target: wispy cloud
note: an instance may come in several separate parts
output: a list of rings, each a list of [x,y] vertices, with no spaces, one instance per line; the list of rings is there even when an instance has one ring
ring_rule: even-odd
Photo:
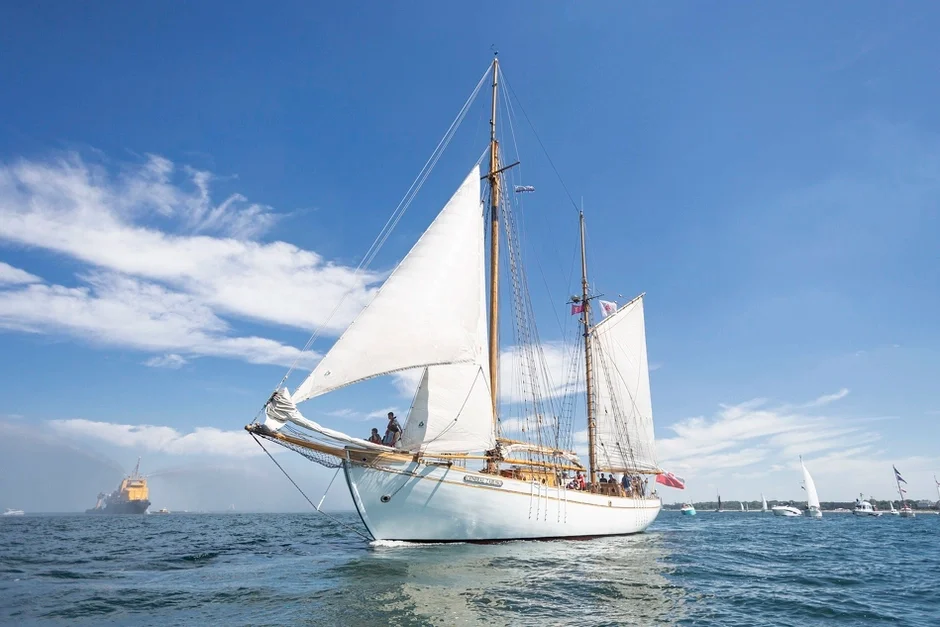
[[[873,429],[876,424],[891,417],[850,419],[822,413],[822,409],[846,397],[850,391],[843,389],[808,402],[772,404],[764,398],[723,406],[714,416],[683,419],[667,428],[674,435],[657,439],[657,447],[663,466],[689,478],[697,498],[709,498],[702,488],[717,489],[723,486],[722,496],[754,498],[759,491],[782,498],[799,498],[799,457],[803,458],[811,469],[824,500],[849,500],[861,490],[890,497],[891,463],[904,464],[914,478],[940,463],[940,458],[905,455],[891,456],[884,448],[881,434]]]
[[[292,363],[295,351],[265,338],[239,337],[224,318],[246,319],[309,330],[323,326],[327,333],[341,330],[371,297],[379,274],[361,273],[284,242],[258,240],[279,218],[268,206],[248,202],[241,194],[230,194],[215,204],[209,188],[216,178],[210,173],[178,165],[160,156],[148,155],[142,162],[116,165],[89,161],[74,153],[46,160],[22,160],[0,165],[0,241],[48,250],[73,258],[86,266],[75,286],[47,284],[25,270],[0,264],[0,284],[17,288],[0,290],[0,325],[9,330],[67,334],[100,343],[179,354],[232,356],[259,363]],[[348,292],[348,296],[333,316],[334,310]]]
[[[0,327],[44,333],[61,333],[100,345],[131,348],[146,351],[238,358],[251,363],[289,365],[301,354],[298,349],[261,337],[242,337],[232,334],[230,326],[197,298],[183,292],[176,292],[159,285],[112,273],[83,275],[86,286],[75,288],[44,284],[32,284],[16,290],[0,290]],[[316,357],[312,353],[301,357],[308,366]]]
[[[5,285],[16,285],[40,282],[40,278],[21,269],[12,266],[0,261],[0,286]]]
[[[178,369],[187,363],[187,359],[177,354],[170,353],[168,354],[151,358],[145,361],[144,364],[149,367],[174,369]]]
[[[242,457],[258,455],[262,452],[244,431],[228,431],[210,427],[198,427],[187,433],[183,433],[173,428],[165,426],[123,424],[93,421],[83,419],[52,420],[48,424],[60,435],[89,440],[97,440],[116,446],[177,455],[208,455]]]

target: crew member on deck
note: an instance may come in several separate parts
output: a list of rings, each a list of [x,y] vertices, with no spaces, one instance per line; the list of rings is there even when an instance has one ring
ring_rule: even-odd
[[[372,428],[371,433],[368,439],[369,442],[378,444],[382,444],[382,438],[379,434],[377,428]]]
[[[389,411],[388,414],[388,424],[386,432],[382,442],[384,445],[392,447],[396,446],[400,439],[402,430],[398,421],[393,412]]]

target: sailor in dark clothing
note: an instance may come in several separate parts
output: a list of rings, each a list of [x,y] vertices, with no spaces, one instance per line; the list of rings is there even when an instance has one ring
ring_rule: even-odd
[[[398,421],[393,412],[389,411],[388,414],[388,426],[384,438],[382,439],[382,443],[387,446],[394,447],[400,439],[402,430]]]

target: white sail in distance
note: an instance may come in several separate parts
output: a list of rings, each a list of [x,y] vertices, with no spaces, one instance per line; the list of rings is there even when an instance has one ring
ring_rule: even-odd
[[[801,458],[801,465],[803,476],[804,485],[807,495],[807,504],[809,508],[813,508],[820,509],[820,504],[816,488],[813,480]]]
[[[594,326],[591,331],[594,365],[595,421],[595,446],[598,471],[657,473],[660,469],[655,456],[654,433],[642,294]]]
[[[433,365],[464,363],[482,363],[486,347],[484,303],[484,250],[483,209],[480,198],[479,167],[475,166],[445,207],[407,255],[391,274],[372,301],[346,330],[291,397],[297,403],[363,380],[408,369]]]

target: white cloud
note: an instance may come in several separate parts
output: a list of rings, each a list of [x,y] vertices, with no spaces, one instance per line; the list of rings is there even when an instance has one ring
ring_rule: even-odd
[[[253,240],[276,220],[268,207],[248,203],[236,193],[217,205],[211,203],[209,190],[212,174],[178,167],[164,158],[151,156],[142,164],[127,166],[115,174],[72,153],[64,158],[44,162],[24,160],[0,167],[0,240],[58,252],[99,268],[148,281],[155,281],[186,294],[220,314],[311,329],[326,324],[327,331],[340,331],[371,297],[377,274],[365,273],[355,276],[354,269],[325,260],[319,255],[284,242],[262,242]],[[331,320],[330,314],[350,288],[350,296]]]
[[[803,405],[804,408],[820,407],[842,399],[849,394],[849,390],[846,388],[841,388],[838,392],[831,394],[823,395],[812,401]]]
[[[79,419],[52,420],[48,424],[60,435],[100,441],[117,446],[176,455],[208,455],[242,457],[258,455],[263,453],[243,430],[227,431],[211,427],[198,427],[188,433],[182,433],[173,428],[165,426],[120,424]]]
[[[713,418],[697,417],[682,420],[666,428],[674,434],[666,438],[660,428],[657,448],[662,466],[689,479],[689,495],[696,499],[713,499],[716,489],[727,499],[756,499],[761,491],[769,498],[801,498],[799,460],[801,455],[812,472],[823,500],[851,500],[861,491],[890,499],[892,482],[891,463],[902,464],[914,476],[940,464],[940,459],[903,455],[893,459],[880,443],[883,437],[871,427],[882,419],[847,419],[819,413],[819,409],[846,397],[850,391],[843,389],[806,403],[770,405],[764,398],[733,405],[723,405]],[[664,496],[682,498],[681,493],[668,492]]]
[[[40,282],[40,278],[21,269],[12,266],[0,261],[0,285],[16,285]]]
[[[34,284],[13,290],[0,290],[0,327],[48,333],[63,333],[101,345],[123,347],[155,352],[169,352],[243,359],[251,363],[289,365],[300,355],[300,350],[266,338],[231,336],[229,325],[195,297],[185,293],[172,291],[160,285],[110,273],[83,276],[87,287],[69,288],[57,285]],[[310,353],[303,356],[302,363],[309,366],[317,356]]]
[[[553,398],[575,393],[584,389],[583,372],[572,373],[572,354],[571,347],[559,342],[543,342],[539,348],[529,349],[523,346],[509,346],[500,352],[500,382],[499,395],[502,403],[519,403],[532,398],[533,385],[537,385],[541,398]],[[535,355],[535,370],[533,373],[530,355]],[[576,377],[572,381],[572,374]]]
[[[144,364],[149,367],[175,369],[179,369],[189,361],[178,354],[171,353],[151,358],[145,361]]]

